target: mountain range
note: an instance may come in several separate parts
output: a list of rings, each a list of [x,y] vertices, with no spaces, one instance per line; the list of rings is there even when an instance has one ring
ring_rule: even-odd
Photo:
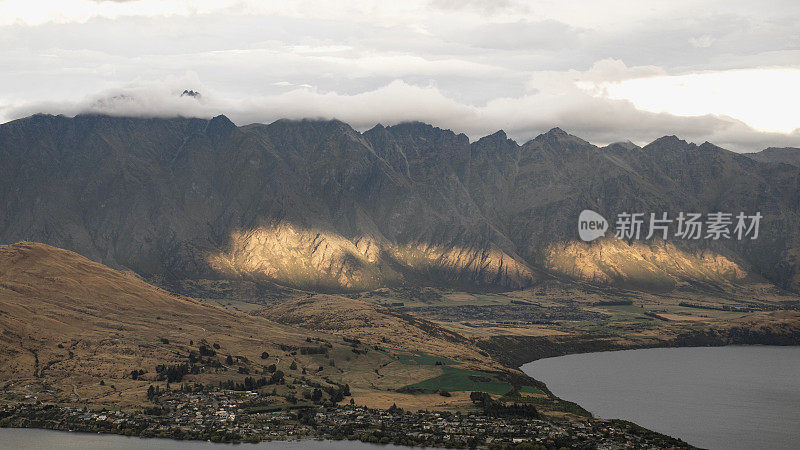
[[[521,145],[500,131],[470,143],[468,136],[417,122],[375,127],[362,133],[339,121],[289,121],[238,126],[222,115],[212,119],[37,115],[0,125],[0,243],[35,241],[67,249],[117,269],[129,270],[159,284],[182,288],[236,283],[276,284],[324,291],[355,291],[402,285],[428,285],[472,289],[518,289],[556,278],[584,283],[659,291],[682,289],[724,290],[766,281],[784,290],[800,291],[800,168],[790,164],[796,149],[769,149],[757,154],[740,155],[708,143],[696,145],[669,135],[640,148],[627,142],[599,147],[555,128]],[[759,239],[621,241],[610,235],[588,244],[578,239],[577,218],[583,209],[592,209],[612,221],[620,213],[731,212],[762,213]]]

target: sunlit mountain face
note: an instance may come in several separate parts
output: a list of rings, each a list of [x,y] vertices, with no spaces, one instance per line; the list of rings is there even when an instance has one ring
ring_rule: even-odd
[[[37,115],[0,126],[4,215],[0,237],[5,242],[32,240],[67,248],[107,264],[171,282],[204,279],[257,280],[320,290],[366,290],[409,283],[489,289],[520,289],[554,277],[667,292],[687,284],[697,288],[717,290],[765,280],[783,289],[798,290],[798,188],[800,169],[792,165],[758,161],[709,144],[695,145],[673,136],[661,138],[643,147],[617,144],[601,148],[556,128],[521,145],[500,132],[472,142],[464,135],[417,122],[359,132],[340,121],[282,121],[238,127],[222,115],[213,119],[142,119],[89,115],[74,117]],[[667,213],[759,212],[764,217],[758,239],[681,239],[619,240],[611,233],[590,245],[578,239],[576,220],[583,209],[592,209],[613,221],[620,212]]]

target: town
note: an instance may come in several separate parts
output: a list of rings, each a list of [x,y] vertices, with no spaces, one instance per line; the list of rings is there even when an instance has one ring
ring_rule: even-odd
[[[84,407],[49,405],[38,402],[20,402],[0,407],[0,427],[32,427],[81,432],[110,433],[132,436],[200,440],[216,442],[249,442],[308,439],[357,440],[370,443],[457,448],[572,448],[576,449],[661,448],[689,448],[685,442],[647,430],[627,421],[589,419],[574,421],[553,422],[516,416],[496,417],[481,413],[438,412],[427,411],[411,412],[394,407],[384,410],[352,405],[314,405],[272,406],[257,391],[234,391],[215,388],[202,392],[162,391],[153,395],[154,406],[136,411],[93,409]]]

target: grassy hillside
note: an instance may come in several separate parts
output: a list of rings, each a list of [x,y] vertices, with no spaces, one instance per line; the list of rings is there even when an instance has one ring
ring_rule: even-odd
[[[512,372],[480,351],[472,341],[432,323],[365,302],[332,295],[319,295],[295,299],[253,315],[209,305],[159,289],[128,273],[112,270],[77,254],[38,243],[23,243],[0,247],[0,380],[6,401],[23,398],[72,403],[134,406],[147,404],[146,391],[152,384],[165,390],[170,382],[174,390],[184,384],[245,383],[246,378],[270,380],[276,372],[284,372],[283,380],[260,387],[269,404],[280,407],[316,385],[335,389],[348,384],[357,403],[387,407],[394,403],[410,408],[463,408],[471,405],[467,393],[444,398],[434,393],[415,395],[400,391],[403,387],[441,376],[441,369],[434,360],[471,370],[487,370],[497,373]]]

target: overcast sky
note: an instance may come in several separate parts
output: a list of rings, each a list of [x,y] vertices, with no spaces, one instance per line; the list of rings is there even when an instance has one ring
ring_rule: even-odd
[[[72,114],[83,112],[156,116],[211,116],[223,113],[239,125],[288,118],[339,118],[359,129],[417,119],[477,138],[501,129],[521,142],[555,126],[598,144],[628,139],[641,144],[670,133],[699,144],[706,140],[735,151],[756,151],[768,146],[800,146],[800,1],[550,1],[518,2],[513,0],[291,1],[202,0],[178,1],[0,0],[0,123],[38,112]],[[185,88],[201,92],[200,98],[179,96]]]

